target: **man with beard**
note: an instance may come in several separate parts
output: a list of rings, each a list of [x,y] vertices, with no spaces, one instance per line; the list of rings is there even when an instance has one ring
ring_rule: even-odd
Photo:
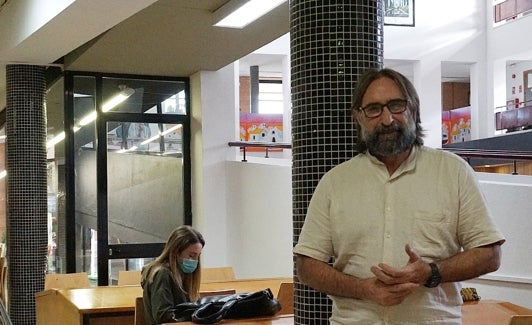
[[[301,282],[329,295],[333,302],[330,324],[461,324],[461,310],[460,281],[498,270],[504,238],[493,223],[473,171],[463,159],[447,152],[423,146],[418,95],[412,84],[401,74],[391,69],[369,70],[361,77],[354,92],[351,110],[358,129],[358,155],[332,169],[323,176],[314,192],[298,242],[294,249],[298,277]]]

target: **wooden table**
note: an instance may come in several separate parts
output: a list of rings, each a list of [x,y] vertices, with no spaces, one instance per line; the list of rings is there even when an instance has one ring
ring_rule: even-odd
[[[514,315],[532,315],[532,310],[509,302],[490,300],[481,301],[477,302],[471,302],[465,303],[462,307],[462,316],[464,325],[472,325],[476,324],[489,325],[508,325],[510,318]]]
[[[508,325],[510,318],[514,315],[532,315],[532,310],[524,307],[507,302],[490,300],[472,303],[467,303],[462,306],[463,322],[461,322],[465,325]],[[230,325],[268,325],[272,324],[279,325],[294,325],[293,315],[283,315],[275,317],[246,319],[240,320],[224,320],[217,324]],[[178,324],[189,325],[195,324],[192,322],[183,322]]]
[[[36,294],[37,325],[66,324],[95,325],[107,324],[120,325],[134,325],[135,298],[142,296],[143,290],[138,284],[128,286],[105,286],[80,289],[52,289],[43,291]],[[225,289],[234,289],[238,292],[252,292],[270,288],[276,296],[281,282],[293,282],[293,278],[262,278],[260,279],[249,279],[202,283],[199,291],[209,291]]]
[[[130,286],[106,286],[81,289],[52,289],[43,291],[36,294],[37,325],[60,324],[96,325],[107,324],[119,325],[134,324],[135,298],[142,295],[142,287],[135,285]],[[527,308],[507,302],[490,300],[483,300],[476,303],[467,303],[462,308],[464,325],[494,325],[507,324],[512,315],[532,315],[532,309]],[[228,289],[234,289],[238,292],[248,292],[261,290],[269,287],[276,295],[280,282],[291,282],[293,278],[276,278],[274,279],[255,279],[206,283],[201,285],[201,291]],[[225,320],[219,324],[255,325],[274,324],[278,325],[293,324],[293,315],[284,315],[279,317],[241,320]]]
[[[103,286],[81,289],[51,289],[40,292],[36,294],[36,313],[38,325],[59,324],[67,324],[94,325],[103,324],[130,325],[134,323],[135,298],[142,295],[142,288],[139,286]]]

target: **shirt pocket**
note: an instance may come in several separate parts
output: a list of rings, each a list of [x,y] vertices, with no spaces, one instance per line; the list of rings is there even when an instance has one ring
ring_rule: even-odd
[[[449,256],[449,252],[454,249],[454,244],[456,236],[455,232],[453,229],[449,216],[443,213],[438,213],[423,211],[417,211],[414,213],[413,234],[413,247],[415,252],[424,259],[429,261],[438,260]]]

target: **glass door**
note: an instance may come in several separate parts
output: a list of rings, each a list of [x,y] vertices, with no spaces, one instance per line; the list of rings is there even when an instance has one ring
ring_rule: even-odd
[[[141,121],[137,122],[107,122],[107,209],[109,284],[116,284],[120,270],[140,270],[144,264],[160,253],[171,231],[176,227],[184,223],[184,193],[183,132],[183,125],[179,123],[148,123]]]
[[[94,285],[116,284],[120,270],[140,270],[142,266],[160,254],[171,231],[181,224],[191,224],[190,161],[190,128],[187,78],[164,78],[123,75],[105,75],[97,73],[67,73],[65,86],[66,92],[65,184],[66,200],[65,234],[67,255],[66,272],[87,272]]]

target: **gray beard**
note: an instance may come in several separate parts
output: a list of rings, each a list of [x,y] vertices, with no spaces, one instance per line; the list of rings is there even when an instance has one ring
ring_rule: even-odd
[[[410,149],[415,142],[416,138],[415,123],[407,122],[409,124],[402,124],[394,121],[391,126],[379,126],[371,133],[369,133],[363,128],[363,135],[369,152],[374,156],[387,157],[393,156]]]

